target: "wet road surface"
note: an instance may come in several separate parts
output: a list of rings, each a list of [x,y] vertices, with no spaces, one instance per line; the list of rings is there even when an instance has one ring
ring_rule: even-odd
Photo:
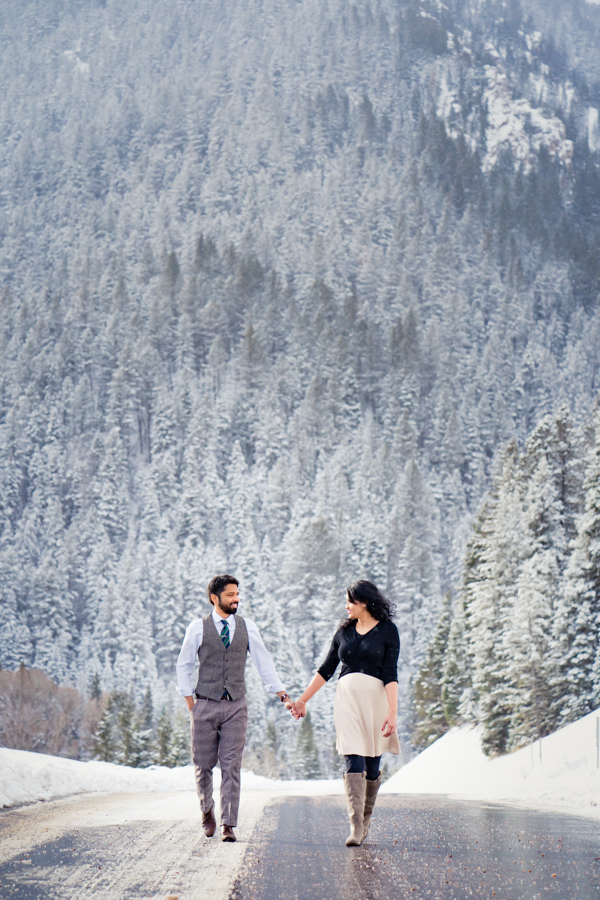
[[[227,900],[255,825],[269,796],[247,791],[240,815],[237,844],[222,843],[217,836],[208,840],[202,833],[198,800],[192,791],[173,794],[90,794],[0,811],[0,900],[72,900],[164,900],[169,896],[185,900]]]
[[[553,897],[562,900],[600,900],[600,822],[577,817],[484,804],[454,801],[443,798],[383,795],[378,800],[368,841],[360,848],[346,848],[344,842],[349,831],[343,797],[300,797],[277,800],[265,810],[254,831],[230,900],[403,900],[407,898],[458,900],[475,897],[515,900]]]

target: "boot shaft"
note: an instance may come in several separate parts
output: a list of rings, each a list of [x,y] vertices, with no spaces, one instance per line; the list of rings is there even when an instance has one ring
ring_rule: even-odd
[[[366,783],[365,772],[361,773],[348,773],[343,776],[351,828],[351,832],[346,841],[346,846],[359,846],[362,841],[366,788]]]

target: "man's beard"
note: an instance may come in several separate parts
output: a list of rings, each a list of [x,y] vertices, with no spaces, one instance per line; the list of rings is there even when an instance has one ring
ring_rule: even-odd
[[[231,605],[221,605],[221,607],[222,611],[229,615],[231,614],[235,615],[237,611],[238,606],[236,605],[233,609]]]

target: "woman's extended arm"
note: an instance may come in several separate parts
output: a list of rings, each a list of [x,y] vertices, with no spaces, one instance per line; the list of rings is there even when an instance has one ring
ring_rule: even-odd
[[[329,651],[325,660],[300,698],[294,705],[292,713],[297,719],[305,716],[306,712],[306,702],[319,691],[322,686],[332,677],[339,663],[339,653],[340,631],[339,628],[333,637]]]
[[[385,688],[389,708],[388,713],[382,727],[383,736],[388,737],[395,732],[397,724],[398,683],[397,681],[386,683]]]
[[[306,713],[306,704],[311,697],[315,695],[326,682],[326,680],[317,672],[299,699],[294,704],[296,709],[297,717],[300,718],[304,717]]]
[[[333,637],[329,651],[325,660],[300,698],[295,702],[292,712],[296,719],[303,718],[306,714],[306,704],[310,698],[316,694],[320,689],[332,676],[339,663],[339,654],[340,630],[338,630]]]

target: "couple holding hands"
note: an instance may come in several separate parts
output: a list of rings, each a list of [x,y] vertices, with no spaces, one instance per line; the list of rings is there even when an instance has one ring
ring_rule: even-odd
[[[207,592],[213,611],[202,619],[195,620],[188,626],[177,664],[178,687],[190,711],[192,752],[204,834],[211,838],[216,829],[213,795],[213,769],[218,763],[221,769],[220,810],[222,841],[234,841],[239,805],[241,766],[248,720],[244,674],[248,651],[269,693],[276,693],[296,720],[306,715],[306,704],[332,676],[341,661],[341,669],[334,700],[334,719],[337,751],[346,758],[344,780],[351,830],[345,844],[358,847],[366,838],[381,778],[379,769],[382,752],[400,753],[396,729],[398,691],[397,668],[400,635],[393,621],[393,607],[372,582],[361,580],[351,585],[346,591],[346,618],[335,633],[328,654],[302,695],[295,702],[288,696],[254,622],[237,615],[239,600],[239,581],[231,575],[218,575],[210,581]],[[191,687],[195,663],[199,664],[196,688]]]

